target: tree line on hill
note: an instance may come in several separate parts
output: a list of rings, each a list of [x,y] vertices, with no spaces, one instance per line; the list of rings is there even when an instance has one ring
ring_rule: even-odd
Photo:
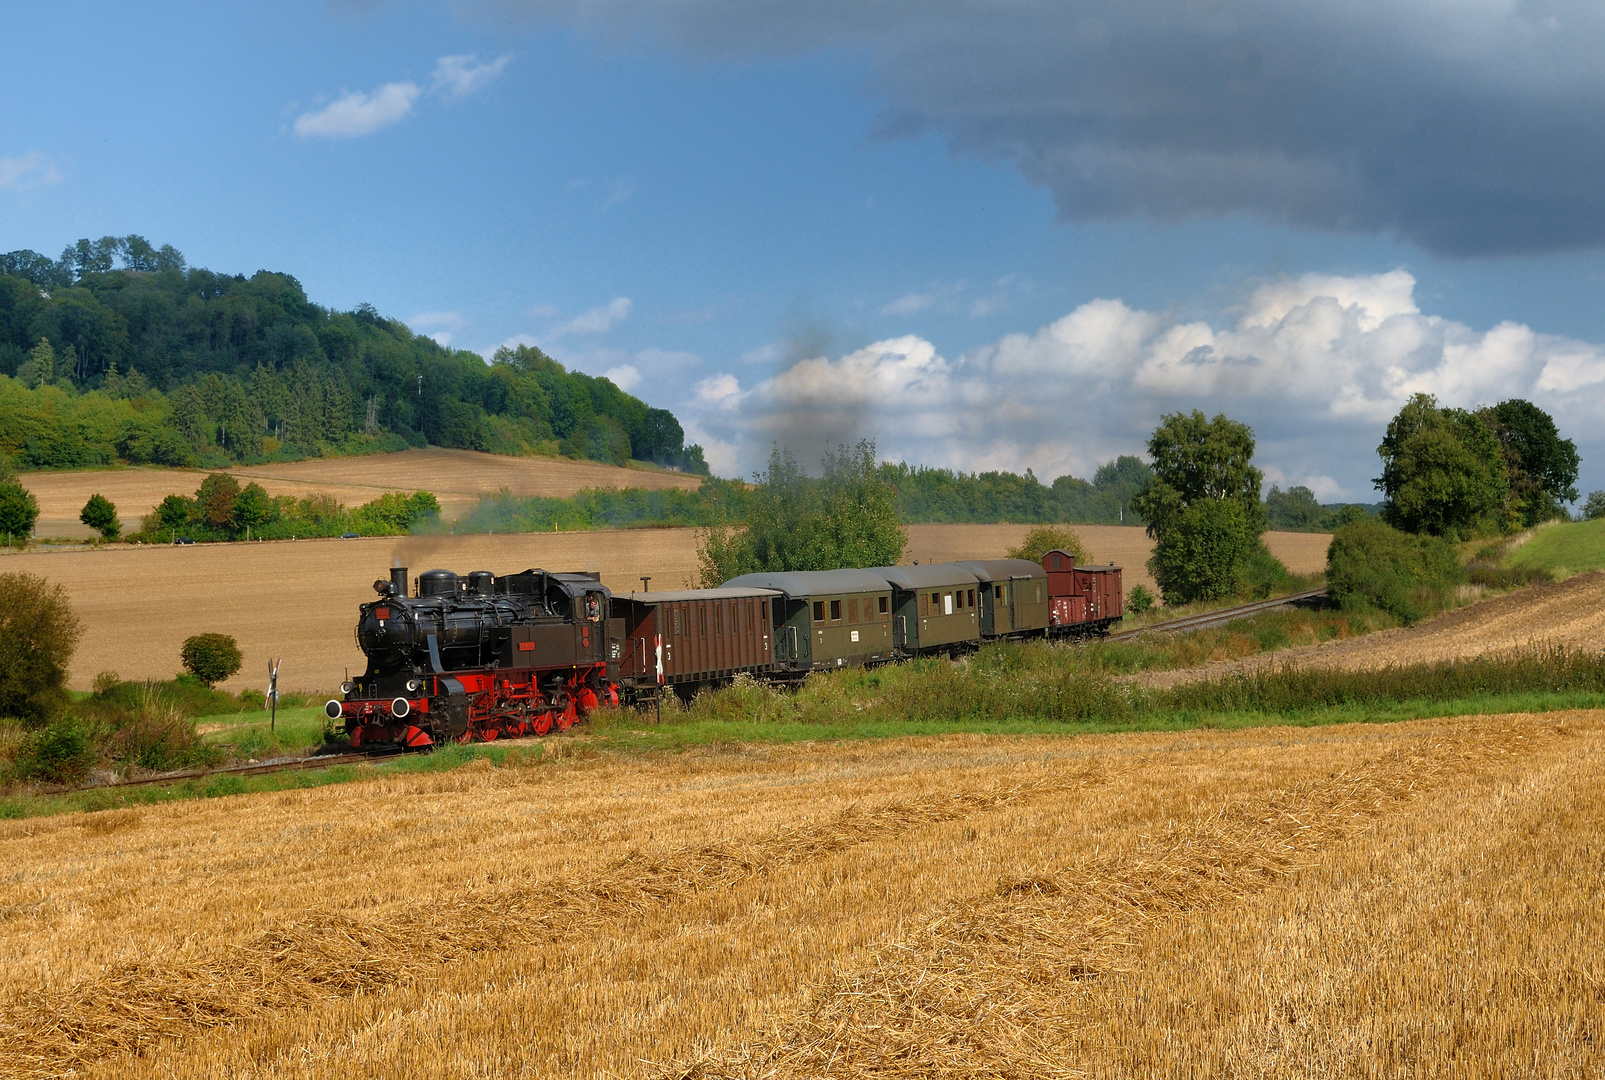
[[[118,462],[210,466],[400,449],[427,444],[508,454],[556,454],[622,464],[634,459],[706,474],[701,447],[685,445],[683,428],[670,411],[650,407],[604,378],[570,371],[531,345],[499,350],[489,365],[475,353],[447,348],[364,305],[345,313],[313,304],[293,276],[263,270],[248,278],[189,267],[181,253],[132,235],[79,241],[55,260],[25,249],[0,255],[0,376],[0,450],[22,468],[65,468]]]

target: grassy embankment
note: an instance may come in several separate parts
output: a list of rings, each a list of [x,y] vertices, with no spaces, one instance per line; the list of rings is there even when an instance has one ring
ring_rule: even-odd
[[[0,800],[0,817],[18,817],[325,785],[394,772],[445,771],[476,758],[527,763],[582,753],[676,751],[700,746],[866,739],[965,732],[1000,734],[1064,734],[1392,721],[1442,716],[1605,707],[1605,657],[1558,650],[1543,650],[1357,672],[1275,668],[1161,688],[1138,687],[1117,678],[1123,674],[1236,658],[1269,649],[1367,632],[1388,624],[1385,616],[1293,611],[1271,613],[1227,627],[1168,639],[1093,643],[1067,648],[1039,644],[990,646],[963,663],[925,660],[865,671],[849,670],[810,677],[798,691],[787,691],[749,682],[700,696],[687,707],[666,703],[661,715],[625,710],[597,713],[574,736],[440,750],[377,764],[247,777],[212,775],[147,787],[93,789],[65,794],[18,794]],[[266,757],[321,741],[321,713],[308,706],[280,711],[280,729],[270,735],[260,710],[201,717],[196,725],[206,743],[235,760]]]
[[[1585,571],[1605,568],[1605,518],[1580,522],[1557,522],[1538,527],[1524,543],[1512,547],[1502,560],[1505,565],[1518,569],[1545,570],[1560,579]]]

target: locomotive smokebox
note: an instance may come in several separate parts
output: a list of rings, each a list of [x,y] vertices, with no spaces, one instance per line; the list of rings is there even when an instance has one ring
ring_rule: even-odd
[[[392,589],[392,595],[403,598],[407,597],[409,592],[408,585],[408,569],[404,567],[393,567],[390,571],[390,581]]]

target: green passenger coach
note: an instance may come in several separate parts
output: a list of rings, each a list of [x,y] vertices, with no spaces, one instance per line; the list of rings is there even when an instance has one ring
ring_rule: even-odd
[[[973,573],[954,563],[872,568],[868,571],[885,579],[892,589],[892,641],[901,656],[937,653],[952,654],[972,650],[980,644],[980,583]]]
[[[774,621],[777,669],[797,673],[848,666],[864,666],[888,661],[894,657],[891,611],[891,585],[876,572],[857,569],[831,571],[760,572],[738,576],[724,583],[723,587],[771,589],[783,595],[771,606]]]
[[[979,606],[981,639],[1045,637],[1050,622],[1047,573],[1039,563],[1019,559],[964,561],[951,564],[973,573],[984,588]]]

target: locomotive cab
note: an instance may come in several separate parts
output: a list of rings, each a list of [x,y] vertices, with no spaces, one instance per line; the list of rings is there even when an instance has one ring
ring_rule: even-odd
[[[355,638],[369,660],[363,677],[343,685],[344,699],[327,703],[328,718],[343,721],[352,745],[386,741],[421,747],[449,738],[463,740],[568,727],[579,711],[615,697],[607,669],[607,613],[610,594],[595,574],[554,573],[533,569],[502,577],[480,570],[461,576],[449,570],[433,569],[418,575],[414,595],[407,595],[407,569],[399,568],[373,585],[380,598],[361,606]]]

